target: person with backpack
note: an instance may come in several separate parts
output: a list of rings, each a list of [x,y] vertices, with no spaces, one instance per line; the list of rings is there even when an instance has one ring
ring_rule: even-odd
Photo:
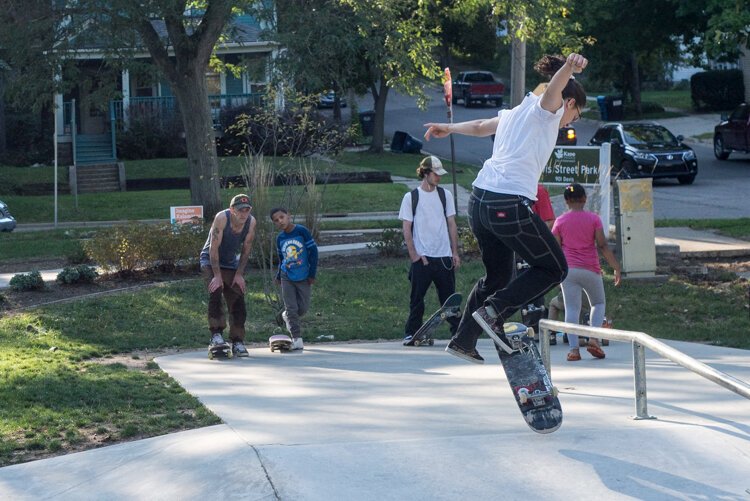
[[[428,156],[421,161],[416,171],[421,183],[417,188],[405,194],[400,207],[399,218],[402,222],[403,233],[411,264],[408,277],[411,283],[410,302],[410,312],[406,322],[404,344],[409,342],[422,325],[425,306],[424,298],[431,284],[435,284],[440,304],[444,303],[450,295],[455,292],[455,269],[460,266],[455,206],[452,193],[438,186],[442,176],[448,173],[436,156]],[[452,335],[455,334],[459,321],[455,316],[448,319]]]

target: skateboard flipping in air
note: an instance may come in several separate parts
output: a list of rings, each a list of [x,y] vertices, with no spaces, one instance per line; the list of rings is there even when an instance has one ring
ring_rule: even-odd
[[[459,293],[453,293],[445,302],[420,328],[414,335],[405,339],[403,343],[404,346],[416,346],[425,345],[434,346],[433,334],[442,322],[448,318],[461,316],[460,307],[462,300],[462,295]]]
[[[514,351],[509,354],[498,346],[496,348],[507,379],[519,408],[528,426],[535,432],[544,434],[553,432],[561,426],[563,417],[557,389],[552,384],[537,347],[530,337],[532,330],[522,323],[512,322],[503,325],[506,337],[510,342]]]

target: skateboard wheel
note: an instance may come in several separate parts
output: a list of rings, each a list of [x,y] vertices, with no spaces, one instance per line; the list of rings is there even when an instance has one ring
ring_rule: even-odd
[[[413,344],[415,347],[419,347],[421,345],[421,341],[419,340],[415,340],[413,343]]]
[[[557,397],[559,395],[559,391],[557,387],[556,386],[552,386],[551,391],[551,393],[553,397]]]
[[[519,402],[522,404],[526,404],[528,400],[528,394],[526,393],[520,393],[519,396]]]
[[[428,343],[429,346],[433,346],[434,344],[434,339],[430,339]]]
[[[214,358],[214,354],[210,352],[209,351],[208,358],[211,360],[215,359]]]

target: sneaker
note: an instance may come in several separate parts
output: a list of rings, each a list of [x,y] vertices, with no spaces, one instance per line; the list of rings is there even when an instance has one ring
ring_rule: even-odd
[[[403,344],[404,346],[408,346],[412,344],[413,336],[414,335],[408,335],[404,337],[402,345]]]
[[[471,314],[476,322],[480,325],[487,335],[502,349],[509,354],[514,351],[506,337],[505,334],[502,323],[496,315],[492,315],[488,308],[483,306]]]
[[[304,349],[304,345],[303,340],[301,337],[296,337],[298,338],[293,338],[292,345],[292,350],[302,350]]]
[[[484,364],[484,360],[479,354],[476,349],[467,350],[460,346],[455,340],[451,339],[445,350],[447,352],[455,356],[476,364]]]
[[[220,332],[216,333],[214,333],[210,342],[210,345],[214,346],[226,344],[225,340]]]
[[[247,350],[242,341],[235,341],[232,345],[233,354],[238,357],[248,357],[249,355]]]
[[[549,344],[552,345],[557,345],[557,332],[551,331],[553,332],[550,332]]]

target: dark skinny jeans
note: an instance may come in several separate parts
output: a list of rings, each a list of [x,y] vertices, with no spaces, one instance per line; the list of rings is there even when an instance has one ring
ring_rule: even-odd
[[[547,226],[531,209],[531,201],[521,196],[496,193],[474,188],[468,206],[469,224],[478,242],[486,272],[485,276],[479,279],[470,294],[456,336],[457,343],[467,349],[474,348],[482,330],[471,314],[483,305],[490,305],[504,322],[520,308],[559,284],[567,276],[568,266],[562,250]],[[518,254],[531,266],[514,277],[515,259],[514,254]]]

